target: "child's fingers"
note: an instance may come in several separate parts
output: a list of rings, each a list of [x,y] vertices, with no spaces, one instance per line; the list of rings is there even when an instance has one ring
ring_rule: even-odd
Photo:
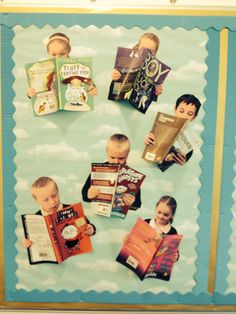
[[[182,165],[186,163],[186,157],[180,154],[175,155],[175,153],[173,157],[175,161],[175,162],[179,164],[180,165]]]
[[[92,85],[93,86],[89,87],[88,91],[88,95],[94,96],[98,95],[97,89],[96,86]]]
[[[130,206],[134,203],[135,199],[135,196],[127,193],[125,193],[122,198],[122,199],[125,203],[125,204]]]

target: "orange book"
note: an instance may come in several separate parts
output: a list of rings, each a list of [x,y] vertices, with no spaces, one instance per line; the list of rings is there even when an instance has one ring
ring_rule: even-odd
[[[34,264],[46,262],[59,263],[72,256],[85,253],[88,253],[92,251],[92,246],[90,238],[85,232],[88,221],[83,211],[82,204],[78,203],[64,208],[63,209],[45,217],[37,214],[31,215],[30,214],[22,215],[22,220],[24,228],[25,237],[31,240],[34,243],[27,249],[30,264]]]

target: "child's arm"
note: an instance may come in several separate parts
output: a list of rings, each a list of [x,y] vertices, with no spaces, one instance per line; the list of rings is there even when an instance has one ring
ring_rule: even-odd
[[[121,74],[118,70],[114,69],[113,68],[112,75],[112,80],[115,81],[119,80],[121,76]]]
[[[92,198],[93,199],[100,194],[100,190],[94,187],[91,187],[91,175],[89,175],[82,189],[82,195],[83,201],[87,202],[91,202]]]

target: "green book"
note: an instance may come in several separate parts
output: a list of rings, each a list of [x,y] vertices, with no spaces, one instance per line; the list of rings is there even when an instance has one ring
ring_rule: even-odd
[[[89,57],[82,57],[78,58],[55,58],[32,63],[26,65],[26,69],[29,88],[27,93],[33,104],[34,113],[38,116],[53,113],[59,110],[74,111],[89,111],[93,110],[93,96],[89,95],[89,90],[95,86],[92,79],[92,59]]]

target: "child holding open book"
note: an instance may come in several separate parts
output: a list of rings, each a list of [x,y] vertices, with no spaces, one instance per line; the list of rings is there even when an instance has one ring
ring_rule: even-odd
[[[63,33],[55,33],[50,36],[49,36],[47,40],[47,44],[46,49],[47,47],[48,56],[51,58],[57,57],[58,58],[69,58],[69,56],[71,49],[70,40],[68,36],[67,36]],[[97,95],[97,89],[93,82],[90,83],[92,83],[88,90],[88,95],[95,96]],[[36,92],[35,88],[31,87],[29,87],[27,93],[28,97],[30,98],[36,94]],[[50,86],[49,89],[50,91]]]
[[[189,94],[184,94],[178,98],[174,107],[175,116],[179,118],[183,118],[186,119],[191,122],[195,119],[198,114],[201,104],[198,98],[193,95]],[[158,164],[157,164],[160,170],[164,172],[166,170],[171,166],[176,163],[176,164],[183,165],[190,159],[193,153],[193,150],[189,151],[186,155],[181,154],[181,152],[177,151],[173,145],[172,147],[162,163]],[[155,139],[156,141],[155,135],[151,132],[146,135],[146,136],[144,140],[145,145],[151,146],[155,144]]]
[[[153,57],[156,55],[158,49],[160,44],[160,40],[159,39],[155,34],[151,33],[145,33],[140,37],[139,42],[132,48],[135,50],[143,48],[149,49]],[[153,95],[152,100],[156,101],[157,100],[157,96],[161,94],[163,92],[163,88],[162,85],[157,85],[159,86],[154,87],[153,91]],[[112,74],[112,80],[115,81],[119,80],[121,76],[121,74],[117,69],[113,69]]]
[[[40,210],[36,212],[36,215],[41,215],[46,216],[54,213],[61,210],[69,205],[62,204],[60,200],[59,190],[57,185],[55,181],[48,177],[39,177],[32,185],[31,192],[33,197],[40,206]],[[89,222],[87,218],[87,225],[85,233],[86,235],[91,236],[95,234],[96,230],[95,226]],[[32,240],[24,238],[22,240],[22,244],[26,249],[32,245]]]
[[[107,159],[107,163],[113,163],[121,165],[125,165],[130,151],[130,142],[127,136],[122,134],[113,134],[108,140],[106,150]],[[82,192],[82,197],[85,202],[90,202],[100,194],[100,190],[95,187],[91,186],[91,175],[89,175],[83,187]],[[141,194],[140,188],[135,196],[128,193],[124,193],[122,197],[123,204],[129,205],[131,210],[135,210],[141,207]]]

